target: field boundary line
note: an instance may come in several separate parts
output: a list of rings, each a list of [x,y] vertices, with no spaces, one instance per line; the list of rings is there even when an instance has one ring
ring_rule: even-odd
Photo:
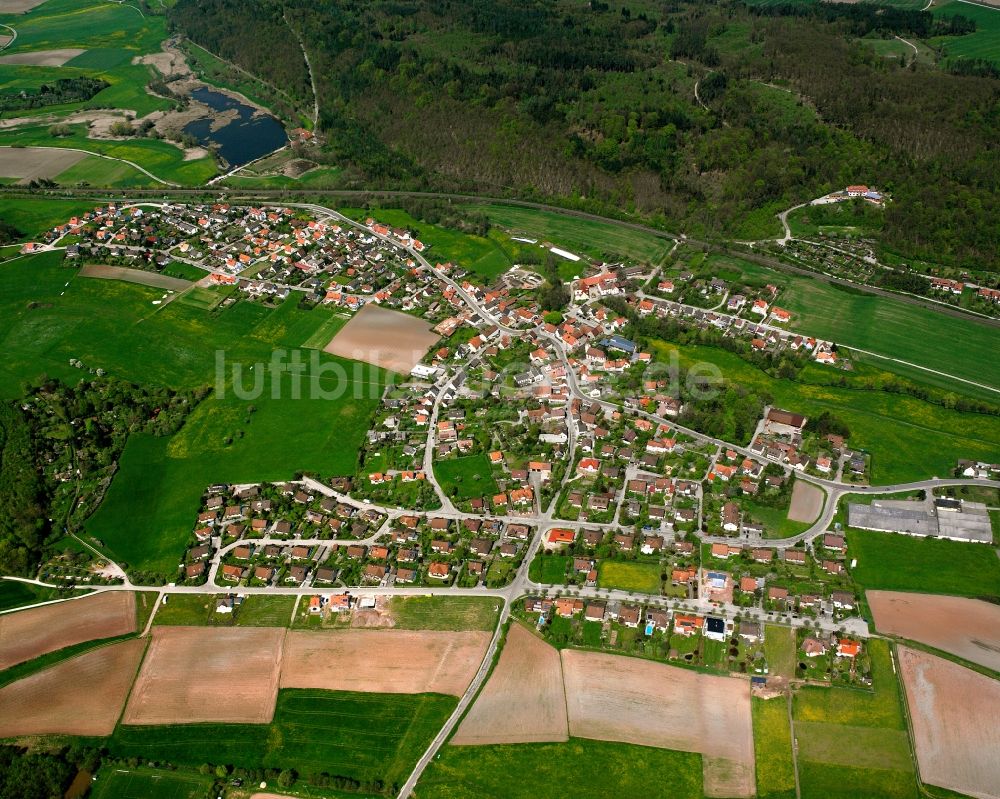
[[[790,733],[793,769],[793,773],[795,784],[795,789],[796,799],[801,799],[801,791],[798,768],[797,757],[797,741],[795,733],[792,703],[791,687],[790,684],[785,694],[786,702],[786,708],[788,717]]]
[[[131,166],[155,181],[169,187],[176,188],[180,188],[180,185],[163,179],[157,176],[138,164],[132,161],[80,148],[43,145],[30,145],[36,147],[69,151],[78,152],[108,160],[117,161]],[[26,149],[7,145],[0,145],[1,149]]]

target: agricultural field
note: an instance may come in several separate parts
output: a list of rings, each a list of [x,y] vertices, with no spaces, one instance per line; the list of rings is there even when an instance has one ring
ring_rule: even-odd
[[[1000,760],[995,756],[1000,749],[1000,726],[995,722],[1000,709],[1000,682],[933,655],[902,647],[899,651],[900,667],[913,726],[915,748],[921,780],[925,783],[977,797],[1000,797]]]
[[[754,697],[752,702],[757,789],[759,799],[795,799],[795,771],[792,753],[792,740],[786,699],[782,696],[766,700]]]
[[[147,644],[139,638],[99,647],[0,688],[0,738],[28,735],[57,734],[93,736],[110,734],[114,730]]]
[[[209,724],[148,726],[120,726],[106,744],[113,755],[170,762],[178,765],[199,766],[206,761],[248,768],[272,767],[293,769],[304,775],[326,773],[352,777],[368,784],[379,779],[389,786],[403,781],[456,705],[455,698],[431,694],[415,695],[356,693],[313,690],[283,690],[279,694],[272,721],[268,724]]]
[[[638,799],[703,799],[702,758],[697,754],[618,743],[572,738],[566,743],[540,743],[482,746],[446,746],[424,773],[417,790],[420,799],[480,799],[484,797],[503,797],[507,799],[600,799],[611,796],[634,797]]]
[[[869,391],[774,378],[732,353],[714,347],[697,345],[679,346],[656,340],[651,346],[654,356],[666,362],[676,353],[681,366],[687,368],[696,363],[713,363],[719,368],[725,380],[748,386],[773,397],[775,405],[810,416],[827,411],[842,419],[851,430],[851,444],[871,454],[872,482],[886,484],[950,475],[958,459],[977,458],[989,461],[1000,446],[1000,418],[962,413],[913,398],[875,390]]]
[[[45,601],[53,598],[51,589],[46,589],[26,583],[10,580],[1,580],[0,585],[0,611],[10,610],[26,605]]]
[[[701,753],[704,757],[705,793],[711,796],[751,796],[755,794],[754,753],[749,688],[746,681],[735,678],[703,674],[685,669],[638,659],[626,659],[619,656],[565,649],[562,656],[570,735]]]
[[[951,594],[974,597],[1000,597],[1000,561],[990,546],[939,539],[921,539],[906,535],[848,529],[847,534],[849,551],[858,564],[851,570],[854,580],[865,589],[879,589],[889,591],[913,591],[936,594]]]
[[[616,256],[654,264],[662,262],[672,242],[647,233],[627,229],[613,223],[580,219],[556,213],[496,204],[469,206],[470,210],[485,213],[493,223],[502,227],[510,234],[549,242],[555,246],[581,256],[587,256],[600,260],[614,260]],[[574,265],[579,272],[580,266]]]
[[[510,744],[536,742],[563,742],[568,740],[568,725],[560,652],[515,621],[510,627],[504,646],[497,663],[486,684],[451,739],[453,745]]]
[[[400,596],[391,598],[390,609],[395,629],[420,630],[476,630],[491,631],[495,628],[499,611],[498,600],[488,597],[429,596],[425,597],[404,597]]]
[[[1000,607],[991,603],[968,598],[912,593],[877,591],[868,591],[866,597],[878,631],[919,642],[994,670],[1000,673]]]
[[[872,690],[842,687],[803,687],[798,689],[793,698],[794,735],[798,743],[799,778],[804,799],[817,799],[833,795],[916,799],[915,768],[910,757],[908,736],[898,681],[891,660],[889,644],[884,640],[870,639],[866,642],[872,662]]]
[[[348,359],[365,362],[406,376],[439,338],[426,321],[416,316],[385,308],[369,303],[353,316],[333,337],[322,351]]]
[[[0,670],[30,660],[45,654],[88,641],[113,637],[133,632],[136,628],[135,598],[131,592],[113,591],[43,606],[0,616]]]
[[[660,576],[663,570],[659,564],[653,563],[618,561],[612,561],[604,560],[599,565],[598,587],[608,589],[617,589],[649,594],[659,594],[661,590],[661,581]],[[561,578],[555,582],[563,582]]]
[[[431,693],[462,696],[478,670],[491,637],[486,631],[455,632],[387,630],[344,630],[335,632],[294,631],[287,633],[282,654],[280,688],[307,688],[392,694],[414,694]]]
[[[93,209],[96,204],[91,200],[40,199],[0,197],[0,218],[20,230],[24,235],[24,240],[29,240],[74,216]]]
[[[433,465],[435,476],[446,496],[461,500],[474,497],[491,496],[498,492],[489,462],[483,453],[446,460],[436,461]]]
[[[49,253],[0,264],[0,337],[7,355],[0,369],[0,396],[17,397],[22,382],[44,373],[75,382],[80,372],[67,364],[72,357],[126,380],[185,388],[212,385],[216,380],[216,350],[223,352],[230,367],[222,374],[223,386],[194,410],[184,427],[172,437],[131,436],[105,501],[87,524],[88,533],[128,567],[173,576],[180,551],[191,530],[201,494],[209,483],[289,479],[299,469],[326,475],[352,473],[357,451],[387,377],[382,370],[317,353],[316,369],[340,368],[340,375],[313,373],[309,352],[299,353],[305,365],[301,399],[293,399],[291,378],[284,372],[279,385],[264,382],[260,398],[250,401],[233,396],[234,364],[269,363],[275,350],[292,351],[329,320],[329,313],[300,310],[293,299],[275,308],[243,301],[227,309],[207,310],[177,300],[162,307],[152,305],[164,291],[121,281],[76,279],[77,269],[63,266],[60,253]],[[141,529],[157,530],[157,536],[135,535]],[[326,400],[315,387],[338,397]],[[204,289],[212,297],[222,293]]]
[[[767,625],[765,629],[764,648],[765,656],[769,669],[769,674],[780,677],[791,678],[795,676],[796,656],[796,642],[794,629],[788,627],[776,625]]]
[[[164,771],[141,767],[135,769],[107,766],[98,772],[89,795],[93,799],[202,799],[211,787],[213,778],[191,773],[180,773],[176,771]]]
[[[979,4],[960,2],[945,2],[935,8],[933,12],[937,18],[961,15],[976,22],[976,32],[958,37],[939,37],[932,42],[942,45],[948,59],[984,59],[1000,66],[1000,8],[988,8]]]
[[[197,627],[155,627],[150,647],[132,691],[122,722],[131,725],[158,725],[204,723],[267,723],[272,719],[278,688],[284,630],[272,628],[208,629]]]

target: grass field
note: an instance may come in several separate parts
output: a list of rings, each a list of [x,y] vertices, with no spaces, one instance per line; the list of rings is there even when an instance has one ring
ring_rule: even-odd
[[[992,461],[1000,446],[1000,418],[975,414],[965,414],[913,398],[877,390],[821,385],[773,378],[732,353],[717,348],[695,345],[680,347],[664,342],[653,342],[652,349],[658,359],[668,362],[672,352],[678,353],[680,366],[689,367],[697,363],[711,363],[717,366],[726,380],[754,388],[773,397],[775,405],[810,416],[829,411],[846,422],[851,432],[851,445],[871,454],[871,478],[874,484],[888,484],[949,475],[959,459],[966,458]]]
[[[529,579],[536,583],[549,584],[563,584],[566,578],[566,571],[571,558],[567,556],[555,555],[544,555],[539,551],[529,565]]]
[[[290,625],[292,611],[295,604],[296,596],[283,596],[249,595],[244,600],[236,613],[236,625],[241,626],[262,626],[285,627]]]
[[[282,596],[250,595],[245,598],[233,615],[215,613],[216,604],[221,595],[201,594],[174,594],[169,596],[167,604],[161,602],[153,622],[154,626],[200,626],[211,625],[228,626],[234,624],[238,626],[261,626],[284,627],[289,625],[296,597],[292,596]]]
[[[34,603],[48,600],[54,595],[52,590],[29,584],[3,579],[0,583],[0,611],[7,610]]]
[[[492,474],[489,462],[485,454],[479,454],[435,462],[433,466],[435,475],[446,495],[461,500],[476,497],[491,496],[497,493],[498,489]]]
[[[152,727],[120,726],[108,741],[108,749],[117,756],[133,756],[195,767],[207,762],[252,768],[267,767],[295,769],[300,775],[325,773],[352,777],[368,784],[380,780],[388,787],[401,783],[458,702],[454,697],[431,694],[376,694],[311,690],[281,690],[273,722],[268,725],[199,724]]]
[[[857,566],[852,569],[852,577],[862,588],[949,594],[974,597],[1000,597],[1000,560],[991,546],[934,539],[923,539],[905,535],[848,529],[849,556],[857,559]]]
[[[106,544],[113,555],[135,568],[157,570],[172,577],[182,546],[190,533],[201,492],[209,483],[288,479],[301,469],[324,475],[352,473],[360,443],[387,376],[383,371],[320,353],[301,352],[306,374],[297,400],[288,373],[261,381],[262,395],[252,400],[240,399],[233,390],[234,370],[221,368],[221,389],[196,408],[181,431],[168,438],[131,437],[107,497],[88,525],[88,532]],[[287,357],[328,320],[328,313],[299,310],[294,299],[274,308],[242,302],[215,312],[178,301],[158,308],[150,303],[163,292],[139,285],[109,280],[75,280],[76,269],[61,265],[61,253],[48,253],[0,264],[0,338],[6,354],[0,369],[0,396],[18,397],[22,383],[43,373],[75,382],[81,373],[68,365],[71,357],[126,380],[188,388],[217,384],[216,352],[225,356],[227,364],[261,364],[261,375],[277,350]]]
[[[84,124],[71,124],[72,135],[54,138],[49,133],[49,125],[29,125],[0,130],[0,146],[25,146],[74,148],[105,155],[139,164],[161,180],[186,185],[201,185],[217,173],[215,160],[211,156],[186,161],[181,148],[162,140],[141,138],[124,140],[96,139],[88,138]],[[86,159],[76,165],[72,170],[85,170],[87,175],[76,171],[72,177],[98,185],[101,170],[111,169],[101,159]],[[137,183],[129,183],[125,185],[141,185]]]
[[[89,796],[93,799],[203,799],[211,787],[213,778],[190,772],[164,771],[147,768],[135,768],[106,766],[99,771],[93,784]]]
[[[497,204],[493,205],[475,205],[470,208],[487,214],[492,222],[508,230],[511,234],[548,241],[554,245],[578,255],[584,255],[599,259],[615,255],[652,263],[660,263],[672,243],[653,235],[623,228],[613,223],[595,222],[554,213]]]
[[[443,630],[447,631],[478,630],[493,631],[496,625],[499,609],[499,601],[489,597],[467,597],[428,596],[424,597],[392,597],[390,608],[397,629],[416,630]]]
[[[799,777],[803,796],[807,799],[833,796],[908,799],[917,795],[915,768],[912,761],[898,678],[892,665],[889,644],[882,639],[869,639],[865,644],[871,657],[873,689],[802,687],[793,699],[795,734],[798,744]]]
[[[41,233],[67,221],[71,217],[93,209],[96,205],[95,201],[81,200],[37,199],[0,197],[0,218],[19,229],[24,235],[25,240],[33,239]]]
[[[96,186],[135,187],[155,187],[158,183],[132,166],[119,161],[112,161],[95,155],[86,157],[54,178],[55,182],[64,185],[74,185],[83,184]]]
[[[752,702],[757,788],[759,799],[795,799],[795,774],[792,753],[792,741],[786,701],[783,696],[767,700],[753,698]]]
[[[421,799],[478,799],[485,797],[503,797],[507,799],[580,799],[616,796],[649,799],[702,799],[702,757],[697,754],[575,738],[566,743],[477,746],[447,746],[431,764],[418,785],[416,793]]]
[[[770,675],[793,678],[795,674],[796,643],[794,629],[778,625],[767,625],[765,629],[764,651]]]
[[[1000,9],[986,7],[970,3],[956,2],[946,2],[932,12],[937,17],[946,17],[961,15],[976,22],[976,32],[959,37],[940,37],[934,41],[943,45],[946,55],[951,59],[965,58],[969,59],[980,58],[1000,65]]]
[[[650,563],[607,561],[601,561],[599,568],[598,587],[609,589],[618,589],[650,594],[659,594],[661,585],[660,577],[662,569],[658,564]]]

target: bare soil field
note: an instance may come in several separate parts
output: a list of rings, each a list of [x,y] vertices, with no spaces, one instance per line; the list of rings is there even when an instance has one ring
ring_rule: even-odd
[[[192,285],[191,281],[164,275],[131,268],[96,264],[86,264],[80,268],[79,276],[101,279],[112,279],[125,281],[173,291],[183,291]]]
[[[801,480],[796,480],[794,484],[787,519],[794,521],[812,523],[818,518],[823,506],[824,494],[820,488]]]
[[[62,66],[71,59],[85,52],[85,49],[73,48],[64,48],[60,49],[43,50],[19,52],[0,56],[0,65],[17,65],[36,66],[57,67]]]
[[[0,13],[7,14],[23,14],[44,2],[46,0],[0,0]]]
[[[18,148],[2,147],[0,151],[0,176],[20,179],[20,182],[26,183],[39,178],[53,178],[65,171],[85,157],[87,153],[43,147],[32,147]]]
[[[285,630],[281,628],[217,628],[164,626],[153,628],[152,642],[128,702],[123,719],[126,724],[168,724],[205,722],[228,723],[269,723],[273,717],[277,693]]]
[[[438,339],[428,323],[414,316],[369,304],[360,310],[331,340],[323,350],[328,353],[376,365],[403,374],[408,374]]]
[[[1000,672],[1000,606],[976,599],[913,593],[869,590],[867,596],[877,629],[882,632],[908,638],[958,656]]]
[[[645,660],[599,653],[564,650],[562,656],[570,732],[573,736],[630,743],[700,753],[706,756],[705,791],[708,796],[754,796],[756,788],[749,684],[745,680],[728,677],[708,675]],[[712,769],[710,759],[727,760],[726,768]]]
[[[114,591],[7,614],[0,615],[0,670],[62,648],[87,641],[118,636],[133,632],[136,628],[135,598],[131,592]]]
[[[27,735],[56,734],[102,736],[112,734],[134,678],[146,644],[145,640],[133,639],[96,649],[10,684],[0,689],[0,738]]]
[[[537,637],[518,623],[513,623],[498,662],[485,686],[459,727],[451,742],[458,745],[502,744],[567,741],[569,733],[561,663],[558,650]]]
[[[899,646],[899,660],[913,727],[914,741],[920,775],[923,782],[982,799],[1000,799],[1000,726],[996,722],[1000,709],[1000,682],[941,658]]]
[[[486,632],[449,632],[352,629],[332,632],[290,631],[286,637],[280,681],[280,688],[314,688],[330,690],[412,694],[430,692],[462,696],[480,665],[491,636]]]

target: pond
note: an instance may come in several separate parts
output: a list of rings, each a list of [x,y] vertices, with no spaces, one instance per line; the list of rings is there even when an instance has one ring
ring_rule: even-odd
[[[218,153],[232,168],[241,166],[265,155],[287,144],[288,139],[283,127],[277,119],[267,113],[256,113],[256,109],[230,96],[206,87],[202,87],[191,91],[191,97],[217,111],[237,110],[238,116],[219,130],[212,131],[212,119],[198,119],[185,126],[184,132],[193,136],[204,145],[215,144]]]

